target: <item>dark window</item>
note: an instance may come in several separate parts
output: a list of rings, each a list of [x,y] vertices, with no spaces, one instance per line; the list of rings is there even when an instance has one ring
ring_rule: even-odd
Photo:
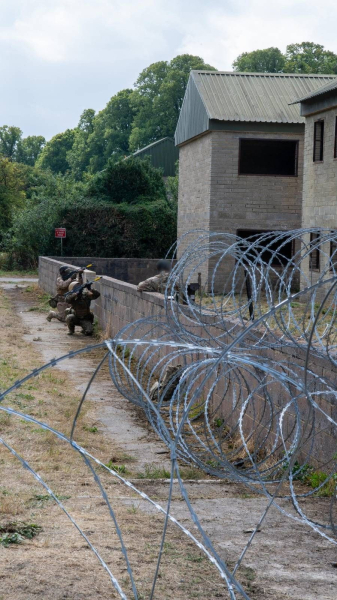
[[[337,116],[335,119],[335,130],[334,147],[334,158],[337,158]]]
[[[337,266],[337,231],[333,231],[331,232],[334,236],[330,242],[330,270],[336,270]]]
[[[252,260],[254,260],[259,254],[263,262],[270,263],[274,266],[285,266],[293,256],[293,240],[287,240],[284,235],[280,240],[279,234],[274,234],[274,232],[258,230],[237,230],[237,235],[245,240],[249,237],[249,241],[255,244],[251,251],[246,256]],[[242,250],[245,251],[245,246],[242,244]]]
[[[320,252],[319,248],[320,240],[320,235],[321,234],[312,232],[310,235],[310,248],[312,248],[310,253],[309,260],[309,266],[310,270],[320,271]]]
[[[324,120],[319,120],[314,123],[314,140],[313,157],[313,161],[316,162],[323,161],[323,157],[324,135]]]
[[[263,175],[286,176],[297,176],[297,166],[298,142],[290,140],[273,140],[251,139],[240,139],[239,174],[248,175]]]

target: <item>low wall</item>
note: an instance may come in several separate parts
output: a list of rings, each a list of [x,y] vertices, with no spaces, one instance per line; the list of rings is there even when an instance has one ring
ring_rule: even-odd
[[[123,258],[107,258],[85,257],[59,257],[55,256],[51,258],[57,261],[61,261],[65,264],[76,265],[82,265],[93,264],[95,272],[99,275],[105,275],[115,279],[136,285],[142,281],[157,274],[157,264],[159,259]]]
[[[100,292],[101,296],[92,306],[93,312],[98,318],[101,328],[112,337],[116,336],[120,330],[128,324],[145,317],[159,317],[165,315],[164,297],[160,294],[143,292],[138,292],[135,285],[118,280],[111,277],[104,276],[94,285]],[[336,451],[337,433],[332,424],[328,423],[325,416],[316,411],[315,416],[316,434],[313,453],[319,464],[330,462]],[[305,351],[284,346],[277,350],[265,350],[253,349],[253,338],[250,354],[258,359],[262,357],[266,359],[270,358],[279,363],[279,367],[273,366],[282,373],[283,365],[287,366],[302,378],[301,370],[305,362]],[[52,295],[55,291],[55,283],[60,264],[67,264],[65,259],[61,261],[46,257],[39,257],[39,286]],[[315,374],[327,381],[335,388],[337,380],[337,370],[326,359],[314,357],[309,366]],[[331,394],[327,394],[324,398],[320,395],[318,401],[325,412],[333,419],[337,419],[337,405],[335,397]],[[265,407],[265,399],[257,393],[253,411],[252,419],[262,422],[260,428],[263,427]],[[273,394],[276,398],[275,407],[281,409],[290,398],[284,394],[281,384],[273,383]],[[212,391],[215,405],[220,405],[224,391],[221,383]],[[291,432],[294,421],[292,413],[284,421],[285,429]],[[88,271],[84,273],[86,279],[91,280],[96,274],[92,271]],[[213,318],[209,316],[209,328],[214,331]],[[222,416],[227,417],[226,408],[222,402]],[[201,326],[195,333],[202,336],[204,332]],[[165,348],[161,348],[160,355],[165,354]],[[273,432],[270,432],[269,441],[272,442]],[[83,265],[86,259],[82,259],[78,262]],[[238,333],[241,328],[238,323]],[[305,451],[302,456],[305,461]],[[251,418],[248,413],[247,419]]]
[[[95,287],[101,294],[100,298],[96,301],[92,303],[92,309],[95,315],[98,317],[101,328],[105,330],[113,337],[126,325],[133,322],[138,319],[150,316],[157,316],[164,313],[164,298],[162,294],[143,292],[138,292],[136,286],[107,276],[102,276],[99,282],[95,283]],[[61,265],[68,265],[67,258],[61,261],[47,257],[39,257],[39,284],[41,288],[52,295],[56,290],[56,279]],[[84,276],[84,280],[92,280],[98,272],[86,270]],[[78,260],[80,265],[86,264],[90,264],[90,260],[86,263],[87,258]],[[78,266],[74,261],[70,266]]]

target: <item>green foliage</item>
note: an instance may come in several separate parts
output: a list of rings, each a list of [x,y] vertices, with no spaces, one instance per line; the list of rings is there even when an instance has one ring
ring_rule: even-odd
[[[163,199],[135,205],[122,204],[114,205],[110,203],[93,201],[88,198],[71,206],[63,208],[59,215],[59,222],[67,228],[66,252],[74,256],[84,255],[101,257],[106,256],[137,258],[137,257],[152,258],[164,256],[176,237],[176,214]]]
[[[138,474],[138,478],[141,479],[168,479],[172,476],[171,475],[170,471],[169,471],[163,467],[157,466],[154,464],[146,464],[144,472],[139,472]]]
[[[64,244],[66,254],[75,256],[83,255],[125,257],[143,257],[153,258],[164,256],[176,237],[176,211],[170,207],[166,201],[161,199],[134,205],[106,202],[84,197],[83,184],[76,184],[70,179],[59,176],[56,179],[56,187],[50,197],[41,196],[40,202],[30,201],[26,208],[17,212],[11,232],[4,244],[5,250],[8,254],[7,269],[36,267],[38,255],[57,255],[59,251],[59,241],[54,239],[54,227],[65,226],[67,230],[67,237]]]
[[[314,494],[320,497],[333,497],[336,493],[337,475],[335,474],[329,479],[329,475],[324,472],[320,471],[315,471],[311,470],[308,474],[306,478],[305,482],[309,485],[314,489],[318,491]]]
[[[88,186],[88,196],[100,198],[116,203],[123,203],[134,204],[145,198],[152,200],[161,199],[166,199],[166,190],[161,171],[153,167],[149,159],[141,159],[131,156],[126,160],[121,160],[116,163],[110,160],[105,170],[94,176]]]
[[[0,157],[0,242],[3,241],[5,235],[12,223],[14,212],[18,209],[23,206],[25,200],[24,181],[19,165],[10,161],[10,159]]]
[[[179,161],[177,161],[175,167],[175,175],[173,176],[167,177],[166,183],[168,199],[172,202],[177,206],[178,204],[178,200],[179,178]]]
[[[207,65],[201,57],[185,54],[176,57],[170,62],[162,61],[154,63],[142,71],[135,84],[136,89],[133,95],[132,100],[135,110],[135,116],[133,121],[131,134],[129,139],[130,149],[134,151],[165,136],[173,137],[182,104],[186,87],[191,70],[215,70],[213,66]]]
[[[35,524],[12,522],[8,523],[8,524],[0,526],[0,545],[7,547],[13,544],[20,544],[26,539],[32,539],[38,535],[42,531],[42,527]]]
[[[284,54],[277,48],[273,47],[261,50],[256,50],[252,52],[246,52],[238,56],[233,63],[234,70],[243,72],[296,73],[337,74],[337,55],[331,51],[325,49],[322,45],[311,42],[303,42],[288,45]]]
[[[310,42],[303,42],[298,44],[292,44],[287,46],[285,57],[286,61],[284,69],[285,72],[294,73],[308,73],[331,74],[337,74],[337,55],[330,51],[324,49],[324,46]]]
[[[114,471],[120,474],[127,474],[128,472],[128,471],[125,465],[115,465],[111,459],[106,465],[109,469]]]
[[[18,127],[3,125],[5,126],[0,127],[0,154],[10,160],[15,160],[18,145],[22,137],[22,130]]]
[[[82,114],[77,128],[74,133],[74,139],[72,147],[68,151],[66,157],[72,172],[72,173],[76,179],[80,179],[83,173],[89,165],[90,155],[90,151],[88,141],[89,136],[93,133],[94,129],[95,111],[92,109],[85,109]]]
[[[66,207],[80,197],[83,192],[83,184],[75,183],[71,177],[54,176],[51,174],[44,184],[40,181],[31,198],[22,209],[17,210],[11,230],[3,241],[4,250],[8,253],[7,269],[18,268],[32,268],[36,267],[38,254],[58,254],[59,246],[54,237],[54,228],[61,225],[60,214],[62,208]]]
[[[69,129],[62,133],[55,135],[51,140],[47,142],[39,156],[36,165],[41,168],[46,169],[50,169],[53,173],[57,174],[59,173],[64,174],[71,168],[67,157],[68,153],[72,148],[74,142],[75,134],[74,130],[69,130]]]
[[[35,164],[42,150],[46,143],[45,137],[41,136],[29,136],[25,138],[18,141],[16,152],[15,160],[20,163],[28,165],[33,167]]]
[[[261,72],[278,73],[283,72],[285,61],[285,57],[279,49],[275,47],[271,47],[266,49],[249,52],[245,52],[238,56],[236,60],[233,63],[233,70],[241,72]]]
[[[95,173],[103,169],[109,160],[115,161],[129,154],[129,138],[135,111],[131,101],[134,92],[130,88],[121,91],[112,97],[105,108],[95,116],[93,110],[84,111],[75,134],[74,144],[67,157],[73,173],[79,179],[85,171]]]

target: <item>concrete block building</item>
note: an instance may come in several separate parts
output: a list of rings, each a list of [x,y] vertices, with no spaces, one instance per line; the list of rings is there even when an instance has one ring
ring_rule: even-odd
[[[180,154],[179,180],[178,239],[192,229],[233,233],[244,237],[266,231],[285,230],[302,227],[302,204],[305,120],[297,104],[292,104],[296,98],[303,97],[336,80],[333,75],[274,74],[223,72],[192,71],[189,80],[174,139]],[[180,254],[184,247],[183,243],[180,247]]]
[[[302,222],[302,228],[322,228],[337,232],[337,78],[326,85],[300,98],[297,102],[300,106],[300,114],[305,120],[303,189]],[[329,277],[329,261],[337,262],[337,245],[333,243],[322,244],[321,251],[314,247],[320,244],[319,233],[312,232],[308,241],[313,249],[310,258],[306,261],[305,270],[309,280],[314,281],[325,271]]]

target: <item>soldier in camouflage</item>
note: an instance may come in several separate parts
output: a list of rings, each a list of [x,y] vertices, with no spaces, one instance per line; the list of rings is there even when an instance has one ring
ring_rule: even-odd
[[[59,270],[59,275],[56,281],[56,295],[53,299],[57,304],[57,311],[52,310],[48,312],[47,321],[51,322],[51,320],[55,318],[61,322],[65,322],[66,318],[66,309],[70,307],[65,300],[64,295],[68,290],[70,285],[75,279],[79,284],[83,284],[83,270],[78,270],[76,274],[70,267],[62,266]]]
[[[156,276],[149,278],[144,281],[139,283],[136,289],[141,292],[145,291],[148,292],[153,292],[164,293],[171,269],[170,262],[165,260],[160,260],[157,265],[158,274]]]
[[[80,285],[76,282],[72,282],[69,287],[69,292],[73,292],[67,296],[67,301],[70,306],[70,310],[67,311],[66,322],[68,326],[68,335],[73,335],[75,332],[75,326],[81,326],[83,335],[90,336],[93,334],[93,328],[94,316],[90,309],[91,301],[96,299],[101,295],[97,290],[87,289],[86,288],[77,290]]]

